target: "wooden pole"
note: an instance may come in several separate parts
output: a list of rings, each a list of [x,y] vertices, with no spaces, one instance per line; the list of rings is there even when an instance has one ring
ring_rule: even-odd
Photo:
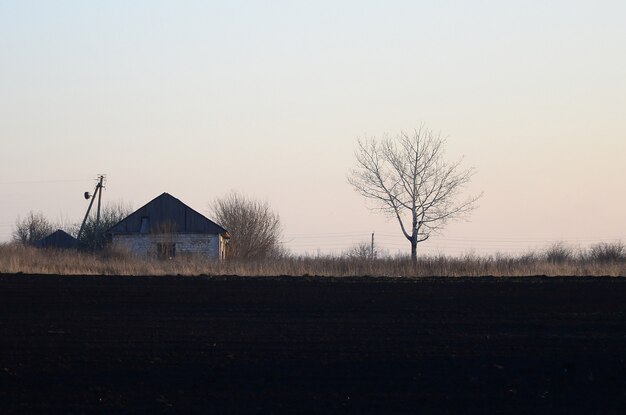
[[[96,223],[94,243],[94,248],[96,247],[99,241],[99,237],[100,229],[99,230],[100,223],[101,201],[102,190],[103,186],[103,182],[104,176],[102,175],[100,176],[99,177],[99,182],[97,186],[98,198],[97,214],[96,219]]]

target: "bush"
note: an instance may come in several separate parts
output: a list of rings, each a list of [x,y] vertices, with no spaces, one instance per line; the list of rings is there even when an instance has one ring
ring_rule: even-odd
[[[572,259],[574,257],[572,248],[568,246],[562,242],[556,242],[550,246],[544,251],[544,255],[546,260],[551,263],[557,264],[561,264]]]
[[[376,258],[376,252],[372,253],[372,249],[370,244],[366,242],[362,242],[353,246],[348,249],[343,253],[343,257],[349,259],[364,260],[368,260]]]
[[[593,245],[589,248],[588,255],[591,260],[599,262],[617,262],[626,260],[626,248],[622,242],[615,242],[609,243],[603,242]]]

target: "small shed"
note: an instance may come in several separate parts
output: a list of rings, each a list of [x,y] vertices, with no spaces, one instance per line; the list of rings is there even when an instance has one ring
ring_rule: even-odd
[[[60,229],[43,238],[36,242],[35,246],[38,248],[44,248],[67,249],[74,249],[80,247],[80,243],[79,240],[70,235],[66,232]]]
[[[113,247],[123,249],[140,256],[164,259],[172,258],[184,254],[194,254],[217,260],[225,258],[225,243],[229,236],[225,229],[188,206],[178,199],[167,193],[163,193],[110,228],[107,232],[111,239]]]

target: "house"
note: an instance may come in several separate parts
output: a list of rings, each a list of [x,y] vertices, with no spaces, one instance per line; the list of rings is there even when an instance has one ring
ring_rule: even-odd
[[[195,254],[204,256],[211,259],[225,259],[225,244],[229,236],[225,229],[191,208],[178,199],[167,193],[163,193],[110,228],[107,233],[111,240],[113,247],[120,248],[141,256],[165,259],[175,257],[181,254]]]
[[[81,244],[78,239],[75,238],[64,231],[59,229],[51,234],[43,238],[36,242],[35,247],[40,248],[70,249],[79,248]]]

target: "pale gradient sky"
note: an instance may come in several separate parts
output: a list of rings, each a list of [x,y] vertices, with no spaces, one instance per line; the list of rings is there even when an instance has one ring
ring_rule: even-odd
[[[0,1],[0,241],[8,241],[16,216],[39,210],[53,220],[80,222],[87,206],[81,192],[92,189],[97,173],[107,173],[106,201],[123,201],[137,208],[163,192],[169,192],[202,213],[208,214],[208,202],[233,190],[268,201],[282,217],[286,246],[296,252],[338,252],[376,232],[380,248],[391,253],[410,251],[396,223],[369,211],[366,203],[346,182],[357,137],[391,135],[423,124],[448,136],[447,153],[451,160],[461,156],[479,170],[468,191],[486,193],[469,222],[452,223],[442,234],[417,247],[420,253],[517,252],[558,240],[582,246],[601,240],[626,239],[626,5],[624,1],[238,1]]]

